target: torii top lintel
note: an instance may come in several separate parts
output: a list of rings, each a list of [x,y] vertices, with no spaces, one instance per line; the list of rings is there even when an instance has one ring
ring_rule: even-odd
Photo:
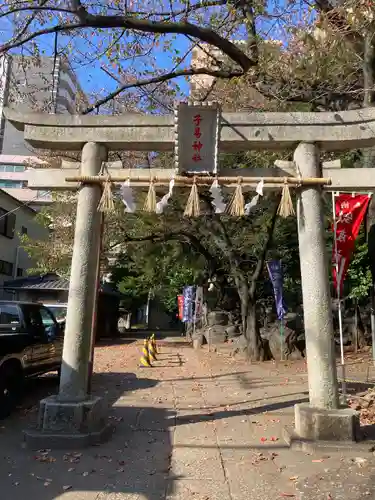
[[[219,150],[228,152],[258,149],[269,150],[291,149],[301,142],[315,142],[325,151],[336,151],[375,146],[375,107],[365,109],[340,112],[318,113],[299,112],[277,113],[222,113]],[[43,149],[77,151],[87,142],[98,142],[104,144],[111,150],[156,151],[173,151],[175,142],[174,123],[174,116],[154,116],[130,113],[117,116],[91,115],[63,115],[36,113],[24,113],[8,108],[4,108],[5,117],[19,130],[23,130],[25,140],[32,146]]]

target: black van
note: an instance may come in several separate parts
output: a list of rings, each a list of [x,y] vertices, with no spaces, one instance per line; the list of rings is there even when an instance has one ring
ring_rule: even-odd
[[[0,300],[0,418],[7,416],[16,404],[22,391],[23,384],[25,377],[36,376],[52,371],[59,371],[61,367],[63,343],[63,330],[50,310],[41,304],[28,302],[17,302]]]

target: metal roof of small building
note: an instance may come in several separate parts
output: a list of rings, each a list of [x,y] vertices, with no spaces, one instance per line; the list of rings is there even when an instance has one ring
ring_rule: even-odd
[[[3,288],[7,290],[54,290],[69,291],[69,279],[61,277],[54,273],[47,273],[49,274],[18,278],[13,280],[4,281]],[[111,287],[107,282],[101,285],[100,291],[104,294],[109,295],[121,296],[121,293]]]

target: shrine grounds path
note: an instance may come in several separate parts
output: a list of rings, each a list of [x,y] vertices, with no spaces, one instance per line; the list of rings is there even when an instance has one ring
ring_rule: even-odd
[[[282,439],[282,427],[293,423],[293,404],[308,401],[305,366],[299,362],[292,370],[283,363],[250,364],[219,353],[195,351],[180,338],[159,341],[160,352],[153,368],[139,368],[141,341],[124,340],[117,344],[96,347],[95,362],[94,392],[105,396],[111,406],[110,415],[115,431],[111,441],[88,449],[63,451],[45,450],[33,451],[23,448],[21,430],[35,422],[38,398],[57,392],[57,377],[48,376],[32,383],[26,400],[14,415],[0,423],[0,500],[7,500],[183,500],[275,500],[283,497],[310,500],[375,499],[375,458],[372,453],[356,451],[308,454],[290,450]]]

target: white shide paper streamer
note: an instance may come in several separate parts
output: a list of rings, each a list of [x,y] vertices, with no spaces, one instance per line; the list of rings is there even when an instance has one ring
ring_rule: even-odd
[[[263,192],[264,182],[262,179],[258,184],[256,188],[256,192],[257,194],[253,197],[249,203],[245,205],[244,209],[245,213],[245,215],[249,215],[251,211],[252,208],[256,206],[259,200],[260,196],[263,196]]]
[[[224,204],[221,188],[219,184],[217,179],[215,179],[212,184],[210,188],[210,192],[212,197],[212,204],[215,210],[215,213],[224,213],[226,206],[225,202]]]
[[[136,206],[134,201],[132,188],[130,186],[130,181],[129,179],[123,183],[121,187],[121,192],[122,200],[125,206],[125,212],[130,213],[134,213],[136,210]]]
[[[167,194],[163,196],[159,202],[157,202],[156,207],[156,213],[159,214],[163,213],[164,209],[167,205],[170,198],[172,196],[174,184],[176,182],[172,178],[169,184],[169,190]]]

